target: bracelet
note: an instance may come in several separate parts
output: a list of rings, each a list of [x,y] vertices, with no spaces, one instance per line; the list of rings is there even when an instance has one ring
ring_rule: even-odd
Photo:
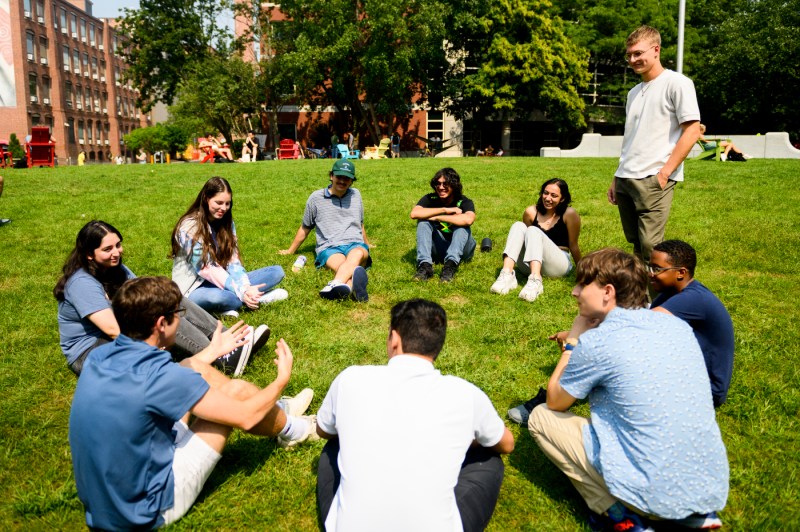
[[[577,338],[567,338],[567,339],[564,344],[563,351],[568,351],[570,352],[577,346],[578,340]]]

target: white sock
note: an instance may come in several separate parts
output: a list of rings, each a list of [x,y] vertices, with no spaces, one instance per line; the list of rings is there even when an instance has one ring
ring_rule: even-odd
[[[302,438],[307,433],[309,428],[306,420],[301,418],[287,415],[287,419],[286,424],[279,435],[289,440],[297,440]]]

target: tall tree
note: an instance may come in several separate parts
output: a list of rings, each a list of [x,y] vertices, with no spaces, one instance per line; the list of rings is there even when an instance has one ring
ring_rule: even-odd
[[[507,120],[515,116],[524,116],[535,110],[543,111],[561,130],[584,126],[583,110],[584,103],[578,91],[588,82],[587,65],[588,53],[567,37],[561,19],[551,14],[549,0],[496,0],[492,2],[462,0],[453,4],[453,10],[449,22],[448,49],[451,65],[446,77],[447,97],[445,104],[451,112],[460,117],[498,115]]]
[[[212,55],[228,56],[237,44],[227,30],[218,24],[219,14],[230,7],[230,0],[140,0],[140,7],[136,9],[125,9],[123,15],[119,20],[119,32],[123,39],[117,52],[128,64],[126,76],[140,92],[136,105],[148,111],[158,100],[171,105],[187,68]]]
[[[258,112],[262,98],[257,88],[255,66],[236,55],[228,58],[212,55],[187,67],[184,78],[179,85],[176,104],[169,109],[179,123],[195,123],[195,128],[202,126],[206,131],[217,130],[230,141],[235,137],[242,136],[248,128],[244,116]],[[201,134],[201,131],[194,131],[195,134]]]
[[[297,101],[315,106],[335,105],[339,110],[350,112],[353,127],[366,126],[375,141],[380,136],[380,119],[396,114],[406,114],[413,98],[426,99],[431,88],[431,79],[438,77],[446,65],[442,43],[445,36],[444,20],[448,5],[438,0],[287,0],[280,3],[280,10],[287,20],[283,22],[271,22],[270,46],[281,59],[282,70],[292,80]]]

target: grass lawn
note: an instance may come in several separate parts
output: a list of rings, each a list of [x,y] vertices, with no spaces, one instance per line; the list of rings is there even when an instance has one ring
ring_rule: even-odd
[[[290,299],[243,315],[249,324],[268,323],[274,332],[268,348],[253,360],[245,378],[264,386],[275,376],[270,354],[276,337],[284,337],[295,352],[295,368],[287,393],[292,394],[309,385],[317,392],[310,411],[317,411],[332,379],[349,364],[384,364],[389,310],[399,300],[421,296],[440,302],[449,314],[449,335],[437,367],[473,382],[486,392],[504,419],[506,409],[529,398],[546,381],[560,354],[546,335],[569,326],[577,310],[569,294],[575,277],[544,280],[545,293],[532,305],[515,297],[493,295],[488,290],[500,269],[502,249],[509,226],[535,198],[541,183],[550,176],[566,178],[584,225],[580,243],[584,253],[609,245],[628,249],[615,210],[604,197],[617,162],[612,159],[471,158],[357,161],[357,187],[362,191],[375,264],[370,273],[370,303],[322,301],[316,293],[331,277],[309,265],[297,275],[289,271],[295,257],[276,254],[292,242],[309,192],[325,185],[331,161],[286,161],[228,165],[96,166],[7,171],[0,213],[14,222],[0,229],[0,391],[0,526],[5,529],[80,529],[84,515],[75,490],[67,438],[70,401],[76,383],[59,348],[55,301],[51,292],[80,226],[95,217],[112,223],[124,234],[125,262],[138,275],[170,275],[169,242],[172,227],[210,175],[223,175],[234,187],[234,213],[246,267],[282,264]],[[699,251],[698,278],[720,297],[732,315],[736,333],[735,371],[728,402],[717,413],[731,466],[730,497],[721,517],[731,530],[800,529],[799,459],[800,359],[794,352],[800,341],[795,313],[800,296],[800,191],[797,184],[800,161],[754,160],[744,163],[688,162],[687,181],[677,189],[666,237],[688,240]],[[197,503],[175,529],[309,530],[316,528],[315,469],[322,442],[286,452],[273,441],[236,433]],[[410,283],[414,270],[415,227],[408,215],[436,170],[448,164],[456,168],[477,208],[474,237],[492,237],[494,251],[477,254],[450,285]],[[564,476],[541,454],[527,431],[509,423],[518,447],[506,460],[506,477],[490,530],[586,530],[586,507]],[[312,261],[313,236],[299,249]]]

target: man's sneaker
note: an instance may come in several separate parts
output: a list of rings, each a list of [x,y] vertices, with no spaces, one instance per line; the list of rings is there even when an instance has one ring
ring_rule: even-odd
[[[509,418],[517,424],[525,426],[527,425],[530,414],[536,406],[546,403],[546,390],[540,387],[537,395],[526,402],[513,408],[508,410],[507,414]]]
[[[520,292],[519,294],[519,298],[529,302],[535,301],[539,295],[543,294],[543,289],[542,280],[539,278],[532,277],[528,279],[526,284]]]
[[[349,296],[352,290],[345,284],[337,280],[332,280],[318,293],[322,298],[330,300],[338,300],[343,299]]]
[[[316,430],[317,424],[316,419],[316,415],[311,415],[309,416],[298,416],[298,419],[302,419],[308,422],[308,430],[304,436],[296,440],[291,440],[278,436],[277,439],[278,443],[282,448],[287,449],[294,447],[304,442],[320,440]]]
[[[233,318],[237,318],[240,316],[239,315],[238,311],[234,310],[229,310],[221,313],[221,316],[231,317]]]
[[[720,156],[720,160],[722,161],[726,161],[727,159],[727,155],[725,153],[721,153]]]
[[[685,518],[667,521],[670,525],[674,524],[680,527],[695,529],[718,529],[722,527],[722,522],[715,511],[707,514],[693,514]]]
[[[445,263],[440,276],[440,282],[444,283],[448,283],[452,281],[458,269],[458,264],[453,261],[449,260],[445,262]]]
[[[752,156],[746,153],[742,153],[742,157],[746,160],[748,160],[752,158]]]
[[[235,377],[241,376],[249,360],[254,343],[254,331],[251,329],[247,335],[245,344],[227,354],[220,357],[212,363],[214,367],[226,374],[231,374]]]
[[[627,511],[625,515],[619,522],[612,519],[607,515],[590,512],[589,519],[589,524],[590,530],[598,532],[654,532],[654,529],[643,522],[642,518],[633,512]]]
[[[284,410],[285,414],[297,417],[302,416],[308,408],[313,398],[314,394],[313,390],[309,388],[306,388],[293,397],[285,396],[278,401],[279,407]]]
[[[288,297],[288,293],[285,289],[277,288],[265,293],[259,298],[258,302],[261,304],[267,304],[287,299]]]
[[[367,302],[369,298],[367,290],[368,278],[366,270],[362,266],[357,266],[354,270],[352,278],[352,286],[353,284],[352,295],[357,302]]]
[[[516,289],[518,285],[515,273],[512,271],[501,270],[501,271],[497,279],[490,288],[490,292],[503,295],[507,294],[512,290]]]
[[[414,281],[426,281],[433,277],[434,274],[432,265],[430,263],[420,262],[418,266],[415,274],[413,278]]]
[[[7,219],[3,218],[4,219],[0,219],[0,226],[6,225],[10,223],[11,223],[11,219]]]
[[[271,332],[269,328],[266,324],[262,324],[257,327],[254,332],[253,345],[251,351],[252,355],[256,354],[267,342],[270,336]]]

